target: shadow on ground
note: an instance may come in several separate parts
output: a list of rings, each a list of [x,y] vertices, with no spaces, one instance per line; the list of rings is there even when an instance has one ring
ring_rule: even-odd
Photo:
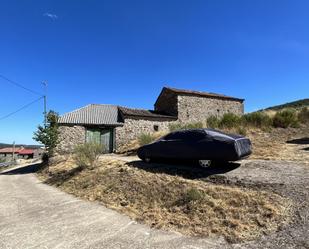
[[[66,170],[55,173],[52,175],[46,180],[43,182],[48,184],[60,186],[61,185],[65,182],[69,180],[73,177],[79,173],[83,170],[83,167],[77,167],[72,169],[68,171],[66,171]]]
[[[35,163],[37,164],[32,164],[17,168],[15,168],[11,170],[1,173],[0,174],[1,175],[13,175],[24,174],[28,174],[36,172],[42,168],[43,167],[42,163]]]
[[[175,175],[180,176],[187,179],[191,179],[206,178],[210,176],[219,174],[223,174],[236,169],[242,164],[238,163],[225,163],[213,166],[206,168],[201,167],[197,165],[184,165],[174,164],[152,163],[146,163],[142,161],[133,161],[128,163],[128,165],[137,168],[153,173],[163,173],[171,175]]]
[[[302,144],[304,145],[309,144],[309,137],[302,137],[304,138],[294,139],[286,141],[286,143],[295,144]]]

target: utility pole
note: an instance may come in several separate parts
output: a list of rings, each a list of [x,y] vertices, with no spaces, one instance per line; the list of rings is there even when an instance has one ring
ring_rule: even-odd
[[[47,81],[43,81],[42,83],[44,86],[44,93],[43,97],[44,101],[44,126],[46,129],[47,123]]]
[[[13,146],[12,159],[13,163],[15,160],[15,141],[13,141]]]

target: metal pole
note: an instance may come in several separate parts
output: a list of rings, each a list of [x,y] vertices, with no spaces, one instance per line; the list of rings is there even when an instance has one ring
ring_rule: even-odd
[[[15,160],[15,140],[13,143],[13,147],[12,158],[13,163]]]
[[[42,83],[44,86],[44,97],[43,95],[44,103],[44,126],[46,129],[47,123],[47,92],[46,94],[47,90],[47,83],[48,82],[44,81]]]
[[[47,125],[47,118],[46,103],[46,95],[44,95],[44,125],[45,129]]]

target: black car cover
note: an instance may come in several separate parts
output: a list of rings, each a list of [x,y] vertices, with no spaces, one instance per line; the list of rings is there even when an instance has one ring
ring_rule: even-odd
[[[232,161],[238,160],[251,154],[251,143],[249,139],[239,135],[232,134],[228,134],[212,129],[190,129],[188,130],[183,130],[170,133],[156,141],[150,144],[143,146],[138,149],[138,156],[142,159],[164,159],[187,160],[203,160],[201,159],[209,160]]]

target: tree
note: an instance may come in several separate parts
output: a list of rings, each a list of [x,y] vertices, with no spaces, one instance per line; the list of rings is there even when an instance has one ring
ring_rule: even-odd
[[[44,145],[47,151],[47,154],[49,158],[53,155],[55,147],[57,146],[59,133],[58,130],[58,120],[59,116],[57,112],[50,110],[47,115],[47,122],[46,126],[39,125],[37,129],[34,133],[33,139],[38,142]]]

